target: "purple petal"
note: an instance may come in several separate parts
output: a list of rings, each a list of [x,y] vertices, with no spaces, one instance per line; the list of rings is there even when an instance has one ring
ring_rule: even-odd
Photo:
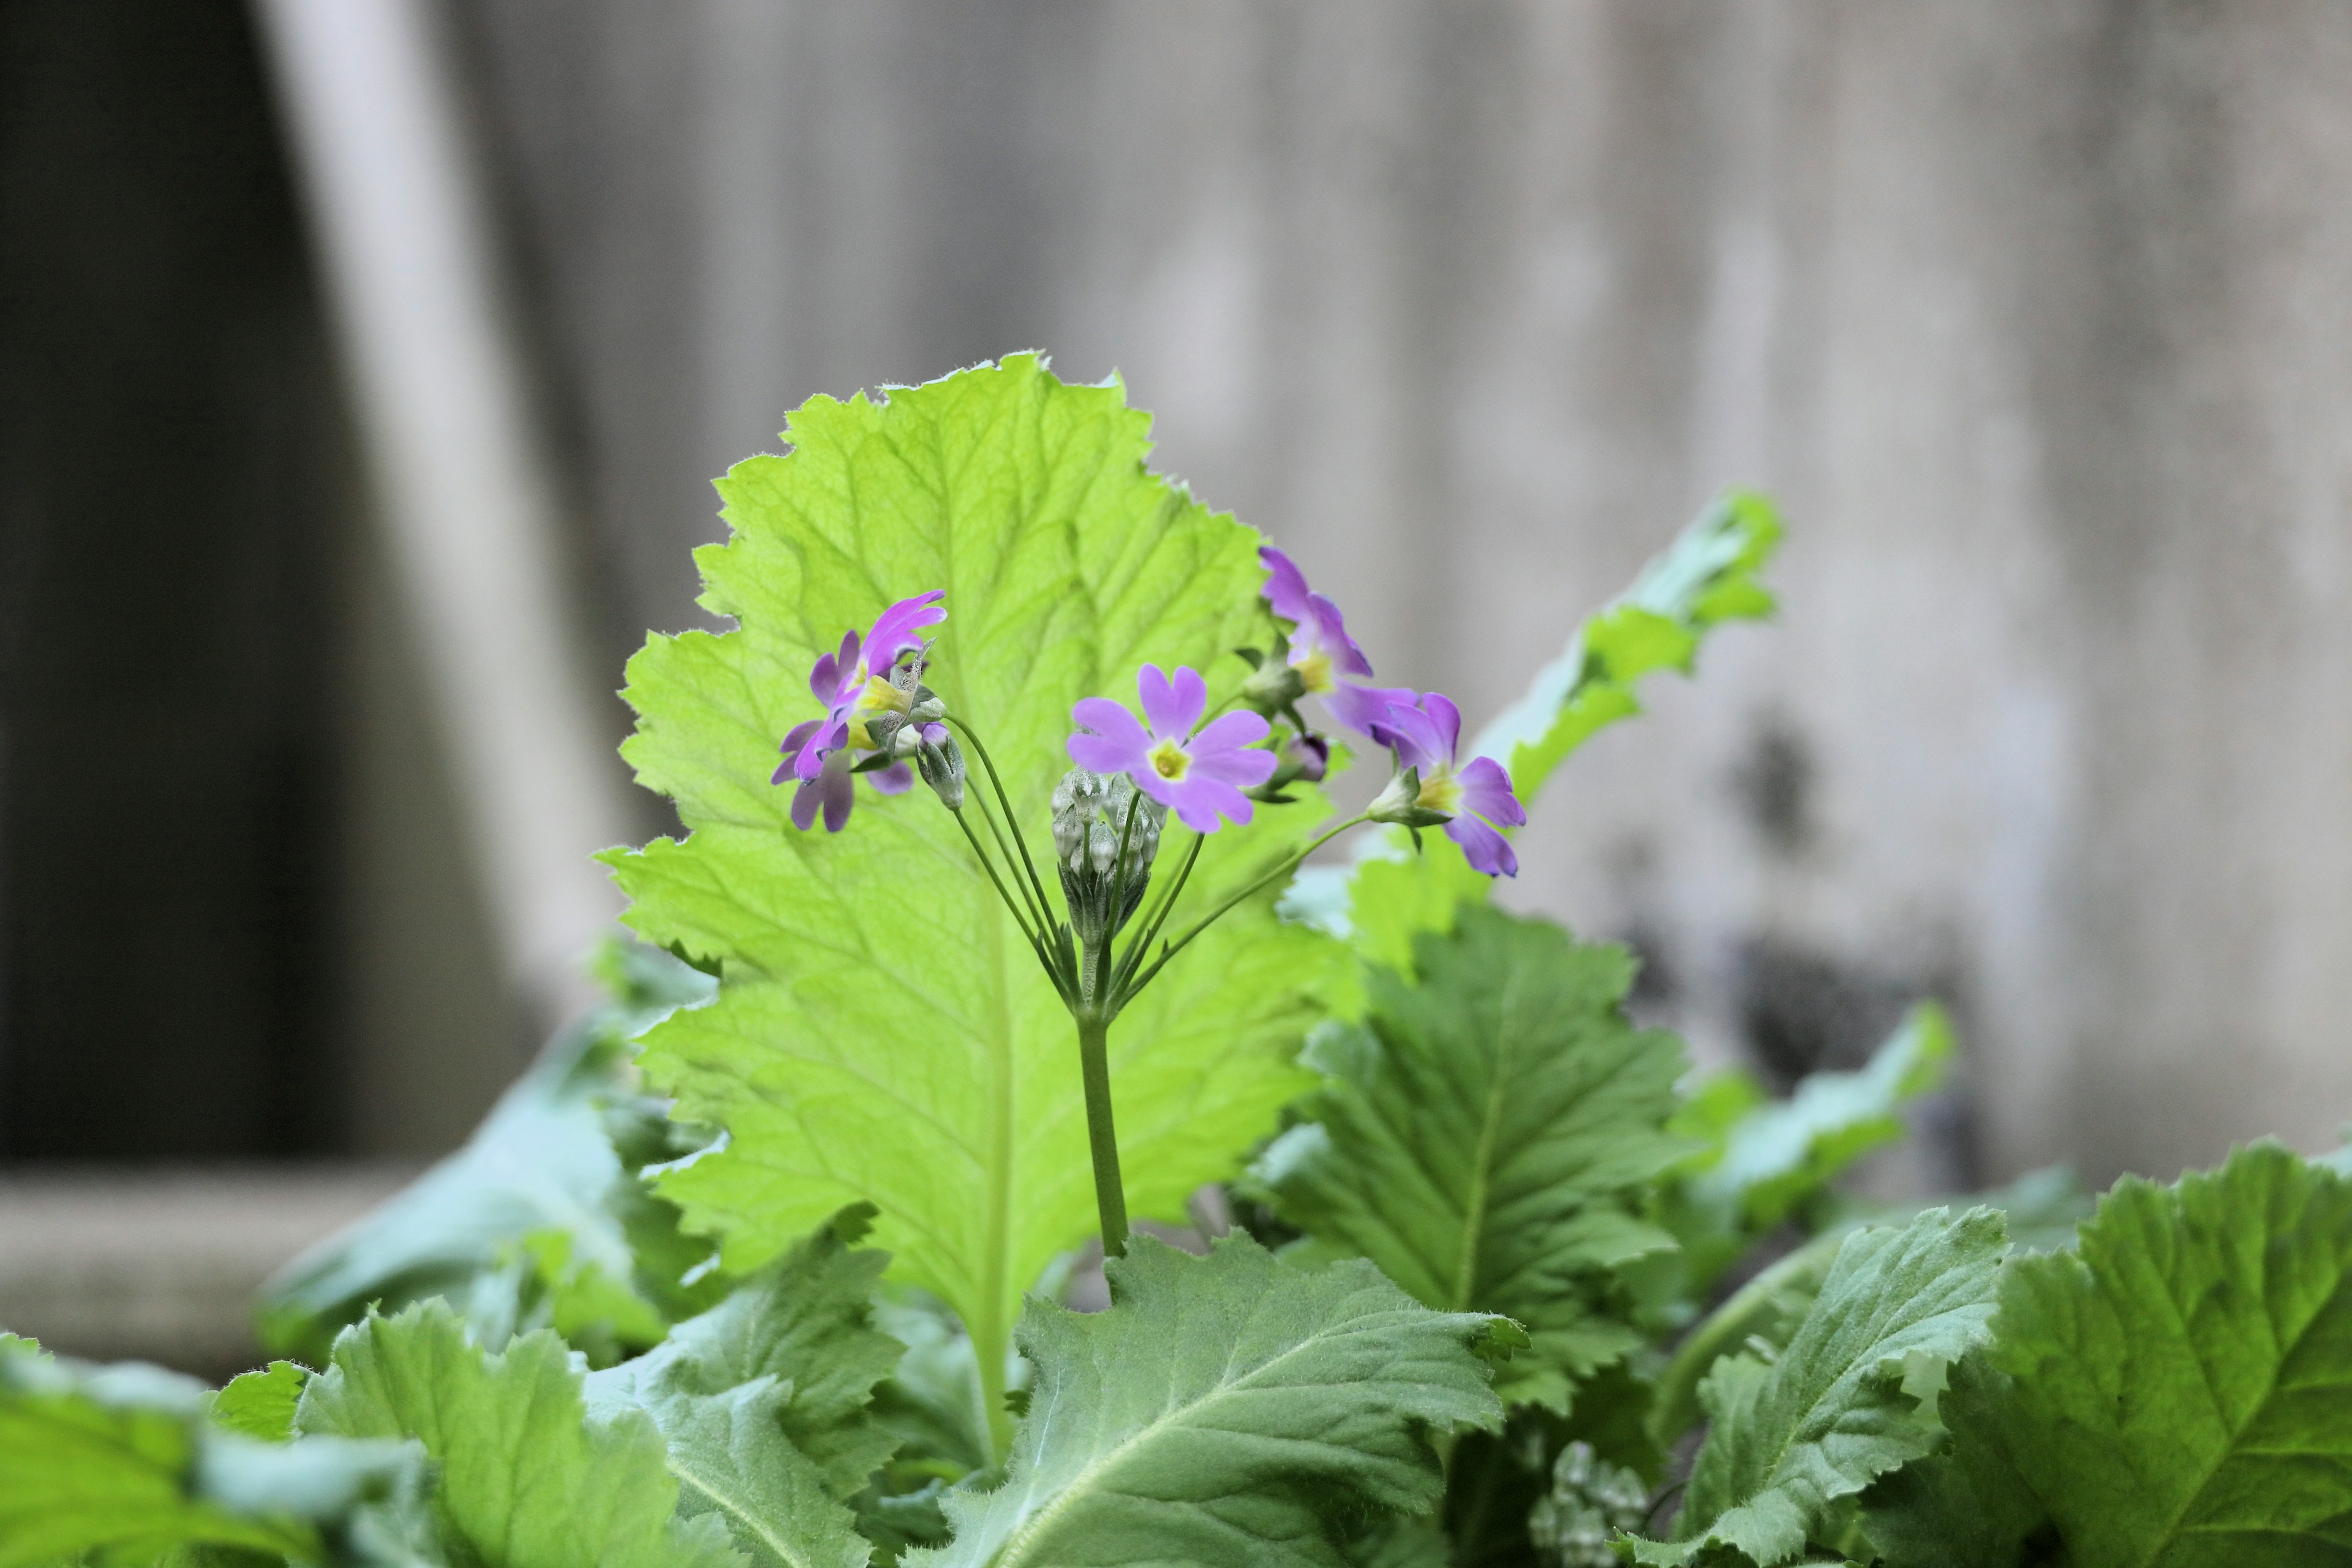
[[[1166,803],[1175,811],[1184,825],[1203,835],[1218,830],[1220,814],[1245,826],[1252,818],[1252,803],[1236,787],[1209,775],[1196,766],[1166,797]]]
[[[901,762],[884,769],[865,775],[877,793],[887,796],[895,796],[905,793],[912,787],[915,777],[908,763]]]
[[[1139,693],[1153,738],[1185,740],[1205,706],[1205,686],[1197,672],[1180,666],[1172,679],[1156,665],[1146,664],[1139,673]]]
[[[1099,772],[1118,773],[1142,765],[1151,740],[1129,709],[1107,698],[1081,699],[1073,708],[1074,721],[1095,733],[1073,735],[1068,742],[1070,754],[1080,765]],[[1090,756],[1118,759],[1101,764],[1086,759]]]
[[[808,738],[794,763],[794,775],[805,781],[817,777],[830,753],[845,742],[848,726],[845,720],[835,718],[826,727]]]
[[[830,755],[818,786],[822,794],[824,826],[828,833],[839,833],[849,819],[855,801],[855,788],[848,752],[837,750]]]
[[[827,652],[817,659],[812,668],[809,684],[812,694],[821,702],[830,705],[837,700],[838,691],[836,655]]]
[[[1519,866],[1508,842],[1493,827],[1466,814],[1455,816],[1444,825],[1444,834],[1461,847],[1471,867],[1488,876],[1515,876]]]
[[[1523,806],[1517,801],[1507,769],[1492,758],[1477,757],[1463,767],[1456,775],[1463,788],[1464,804],[1468,811],[1498,826],[1517,826],[1528,821]]]
[[[1196,757],[1213,752],[1229,752],[1254,745],[1265,738],[1270,728],[1266,720],[1256,712],[1244,710],[1225,714],[1206,726],[1192,741],[1188,748]]]
[[[1440,692],[1432,691],[1424,695],[1420,706],[1434,723],[1443,745],[1443,761],[1452,763],[1458,753],[1460,728],[1460,714],[1457,707]]]
[[[1302,625],[1307,618],[1308,588],[1299,570],[1283,552],[1270,545],[1261,547],[1259,554],[1270,575],[1261,593],[1277,617]]]
[[[1195,752],[1188,775],[1203,775],[1225,784],[1245,787],[1254,787],[1265,782],[1276,770],[1278,761],[1273,752],[1261,749],[1246,749],[1206,752]]]
[[[822,792],[820,784],[814,780],[803,780],[796,789],[791,809],[791,819],[797,829],[806,831],[814,820]]]
[[[782,784],[787,777],[794,775],[797,754],[810,739],[824,724],[824,720],[811,720],[794,727],[782,741],[780,750],[785,759],[772,776],[772,784]]]
[[[1375,725],[1382,722],[1391,705],[1412,706],[1418,695],[1410,689],[1363,687],[1343,684],[1323,697],[1325,707],[1342,726],[1370,736]]]
[[[1335,668],[1344,673],[1370,677],[1375,672],[1358,644],[1346,631],[1343,614],[1332,600],[1320,594],[1312,594],[1308,601],[1314,626],[1313,641],[1330,658]]]
[[[936,590],[897,602],[883,612],[865,638],[863,649],[865,665],[870,673],[879,673],[892,667],[900,652],[922,647],[919,629],[944,621],[948,614],[939,602],[944,595],[944,590]]]
[[[1173,806],[1177,805],[1180,787],[1159,773],[1146,760],[1139,759],[1134,766],[1123,770],[1094,769],[1097,772],[1125,771],[1137,787],[1149,796],[1163,805]]]
[[[930,722],[924,725],[920,731],[921,740],[927,744],[935,747],[942,746],[950,737],[947,726],[940,722]]]
[[[1419,708],[1391,705],[1384,719],[1368,731],[1375,741],[1394,750],[1402,765],[1418,768],[1428,773],[1444,765],[1449,759],[1436,724]]]

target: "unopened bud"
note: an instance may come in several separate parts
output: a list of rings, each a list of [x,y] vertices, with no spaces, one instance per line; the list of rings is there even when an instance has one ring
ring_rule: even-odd
[[[1413,828],[1438,826],[1452,819],[1452,813],[1433,810],[1421,804],[1422,786],[1418,768],[1399,768],[1379,795],[1366,810],[1369,820],[1400,825]]]
[[[1075,934],[1088,947],[1099,945],[1124,926],[1140,902],[1159,845],[1168,808],[1139,792],[1125,774],[1100,774],[1082,768],[1070,770],[1057,784],[1052,801],[1056,862]]]
[[[945,702],[926,685],[917,690],[908,717],[910,721],[920,724],[937,723],[944,719],[946,711]]]
[[[1612,1542],[1620,1536],[1639,1530],[1648,1515],[1649,1489],[1635,1471],[1599,1459],[1591,1447],[1581,1440],[1568,1444],[1554,1467],[1549,1492],[1537,1502],[1528,1520],[1528,1535],[1541,1561],[1557,1568],[1606,1568],[1618,1561]]]
[[[919,775],[950,811],[961,811],[963,803],[966,771],[965,762],[958,742],[943,724],[933,722],[918,727],[911,725],[907,728],[920,740],[914,754]]]

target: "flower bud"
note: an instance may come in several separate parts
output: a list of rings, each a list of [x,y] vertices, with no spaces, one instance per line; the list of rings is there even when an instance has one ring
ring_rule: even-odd
[[[1549,1492],[1537,1502],[1528,1518],[1528,1534],[1545,1561],[1567,1568],[1605,1568],[1618,1562],[1612,1541],[1640,1529],[1648,1513],[1649,1489],[1635,1471],[1599,1459],[1590,1444],[1579,1440],[1567,1445],[1554,1466]]]
[[[1051,799],[1056,862],[1075,934],[1088,947],[1097,946],[1121,929],[1141,901],[1160,841],[1168,808],[1138,791],[1128,776],[1073,768],[1058,783]]]
[[[1292,710],[1307,690],[1300,672],[1289,663],[1279,643],[1274,655],[1263,660],[1240,689],[1238,700],[1269,719]]]
[[[1368,819],[1415,828],[1437,826],[1451,820],[1454,813],[1432,809],[1423,803],[1419,769],[1412,767],[1400,768],[1367,810]]]
[[[914,754],[919,772],[925,782],[950,811],[961,811],[967,767],[958,742],[943,724],[934,722],[918,726],[909,725],[907,731],[918,735],[919,742]]]

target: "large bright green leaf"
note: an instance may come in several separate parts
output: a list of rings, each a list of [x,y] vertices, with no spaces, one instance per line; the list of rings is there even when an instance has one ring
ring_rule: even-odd
[[[2352,1183],[2267,1142],[2240,1151],[2218,1172],[2188,1175],[2171,1189],[2126,1178],[2083,1226],[2078,1252],[2018,1259],[2003,1280],[1990,1364],[2006,1377],[1996,1416],[1977,1442],[1999,1447],[2040,1497],[2078,1568],[2264,1568],[2352,1563]]]
[[[1665,668],[1689,673],[1706,631],[1725,621],[1767,617],[1775,605],[1760,576],[1782,534],[1772,503],[1754,491],[1734,489],[1716,500],[1664,551],[1649,562],[1625,594],[1582,623],[1559,658],[1541,668],[1525,694],[1479,732],[1468,750],[1506,763],[1520,801],[1530,803],[1562,761],[1601,728],[1642,711],[1635,689],[1643,677]],[[1283,902],[1286,914],[1352,940],[1369,961],[1396,968],[1409,963],[1413,932],[1446,929],[1458,904],[1484,901],[1491,886],[1443,835],[1423,834],[1417,852],[1402,829],[1360,839],[1351,866],[1310,868],[1298,873]]]
[[[1145,469],[1149,416],[1127,407],[1119,386],[1068,386],[1024,354],[875,400],[816,398],[791,416],[791,454],[740,463],[720,485],[733,538],[698,552],[709,608],[739,623],[732,632],[654,637],[628,668],[639,731],[625,750],[643,783],[673,797],[691,837],[611,856],[641,933],[723,968],[720,996],[652,1030],[642,1065],[688,1120],[726,1128],[726,1144],[663,1181],[697,1226],[723,1236],[730,1268],[751,1268],[847,1203],[871,1200],[899,1277],[936,1293],[964,1316],[992,1385],[1022,1295],[1053,1257],[1091,1232],[1095,1215],[1073,1026],[947,812],[926,790],[887,799],[866,792],[840,835],[790,826],[791,790],[770,784],[781,736],[817,711],[806,689],[812,661],[899,597],[944,589],[947,613],[927,679],[985,738],[1031,846],[1046,844],[1047,804],[1080,697],[1130,694],[1141,663],[1202,668],[1216,699],[1249,672],[1227,653],[1264,627],[1256,534]],[[1304,1081],[1292,1061],[1339,956],[1325,939],[1273,919],[1270,894],[1237,911],[1175,962],[1111,1031],[1111,1065],[1130,1209],[1172,1217],[1200,1184],[1224,1175]],[[1322,808],[1259,806],[1257,827],[1218,834],[1186,894],[1192,909],[1240,885]],[[1189,841],[1172,827],[1160,859],[1170,866]]]
[[[1672,1246],[1672,1238],[1639,1217],[1649,1184],[1688,1148],[1663,1131],[1685,1063],[1671,1034],[1634,1029],[1621,1011],[1633,964],[1622,948],[1578,944],[1557,925],[1473,906],[1450,933],[1419,938],[1417,980],[1383,969],[1369,979],[1369,1012],[1361,1026],[1333,1026],[1316,1037],[1305,1059],[1327,1079],[1300,1106],[1301,1121],[1269,1147],[1255,1172],[1286,1219],[1307,1232],[1320,1252],[1367,1257],[1426,1306],[1508,1315],[1529,1330],[1535,1345],[1510,1363],[1502,1390],[1507,1399],[1543,1402],[1565,1413],[1574,1384],[1638,1344],[1641,1336],[1610,1308],[1613,1268],[1633,1257]]]
[[[658,1338],[661,1310],[686,1316],[705,1303],[676,1283],[693,1258],[677,1246],[674,1212],[648,1195],[614,1143],[613,1133],[634,1109],[628,1041],[653,1020],[712,993],[709,980],[658,952],[616,943],[600,964],[613,1001],[554,1039],[530,1070],[504,1094],[467,1145],[374,1211],[295,1258],[264,1288],[261,1316],[264,1341],[285,1353],[322,1363],[337,1333],[370,1310],[441,1295],[469,1308],[488,1338],[500,1341],[514,1330],[551,1249],[561,1247],[552,1282],[577,1294],[600,1287],[616,1296],[641,1347]],[[667,1155],[667,1149],[636,1151],[636,1159]]]
[[[872,1296],[887,1257],[847,1246],[863,1231],[867,1211],[852,1211],[755,1274],[712,1310],[677,1326],[667,1342],[642,1358],[589,1376],[583,1388],[591,1415],[604,1419],[630,1407],[648,1413],[668,1443],[668,1467],[680,1480],[680,1515],[718,1514],[761,1568],[858,1568],[869,1554],[843,1500],[856,1494],[896,1445],[867,1411],[871,1389],[898,1362],[903,1347],[872,1327]]]
[[[908,1560],[932,1568],[1053,1568],[1122,1564],[1340,1568],[1343,1543],[1368,1510],[1423,1510],[1437,1499],[1441,1474],[1432,1436],[1497,1426],[1502,1413],[1477,1351],[1496,1327],[1486,1316],[1432,1312],[1357,1259],[1310,1270],[1286,1264],[1238,1233],[1221,1239],[1204,1260],[1140,1237],[1108,1268],[1111,1309],[1082,1315],[1037,1300],[1022,1323],[1021,1345],[1037,1369],[1033,1394],[1005,1482],[993,1492],[948,1495],[954,1542]]]
[[[664,1440],[650,1417],[634,1408],[592,1423],[583,1407],[581,1375],[562,1342],[543,1330],[520,1338],[494,1355],[468,1342],[457,1315],[438,1300],[413,1305],[393,1317],[371,1316],[338,1337],[331,1367],[309,1384],[298,1406],[297,1426],[303,1435],[418,1440],[439,1471],[432,1509],[436,1530],[453,1560],[498,1568],[571,1568],[586,1562],[606,1568],[740,1568],[743,1562],[717,1519],[677,1520],[677,1484],[667,1470]]]
[[[1661,1564],[1690,1564],[1717,1548],[1739,1552],[1760,1568],[1792,1562],[1827,1524],[1832,1504],[1860,1492],[1879,1476],[1931,1450],[1938,1432],[1934,1417],[1906,1384],[1951,1363],[1984,1341],[2005,1237],[2000,1215],[1983,1208],[1955,1217],[1938,1208],[1902,1226],[1864,1229],[1846,1238],[1812,1309],[1786,1350],[1769,1363],[1750,1354],[1719,1360],[1701,1390],[1711,1425],[1693,1470],[1672,1545],[1641,1541],[1630,1549],[1638,1562]]]
[[[417,1458],[410,1445],[320,1438],[299,1444],[268,1444],[215,1426],[205,1419],[212,1394],[191,1380],[142,1364],[92,1367],[32,1353],[27,1342],[0,1334],[0,1568],[22,1568],[67,1561],[142,1564],[178,1550],[215,1548],[313,1562],[365,1560],[353,1537],[362,1514],[388,1509]]]

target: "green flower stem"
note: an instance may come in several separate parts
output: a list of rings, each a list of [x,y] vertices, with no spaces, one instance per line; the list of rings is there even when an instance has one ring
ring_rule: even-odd
[[[1086,1005],[1076,1012],[1090,1150],[1105,1258],[1123,1256],[1129,1230],[1115,1131],[1108,1058],[1108,1016],[1096,1005]],[[1097,949],[1087,956],[1098,975],[1106,950]]]
[[[1292,872],[1310,854],[1343,832],[1370,819],[1367,812],[1343,821],[1319,836],[1231,897],[1164,949],[1160,957],[1129,984],[1123,987],[1116,1000],[1122,1005],[1151,982],[1168,962],[1232,909],[1270,885],[1276,879]]]
[[[1006,823],[1019,846],[1021,865],[1035,892],[1040,907],[1050,911],[1052,904],[1038,876],[1016,816],[1012,807],[992,758],[982,740],[967,722],[953,715],[948,715],[945,720],[963,733],[980,757],[997,797]]]
[[[1195,834],[1178,874],[1149,912],[1117,966],[1112,983],[1114,993],[1123,998],[1133,994],[1127,984],[1157,937],[1182,891],[1206,842],[1206,836]]]
[[[1046,937],[1033,930],[1020,902],[1016,901],[999,874],[994,864],[960,809],[952,812],[1000,898],[1014,917],[1035,955],[1066,1005],[1076,1007],[1079,999],[1066,980],[1048,946]]]

